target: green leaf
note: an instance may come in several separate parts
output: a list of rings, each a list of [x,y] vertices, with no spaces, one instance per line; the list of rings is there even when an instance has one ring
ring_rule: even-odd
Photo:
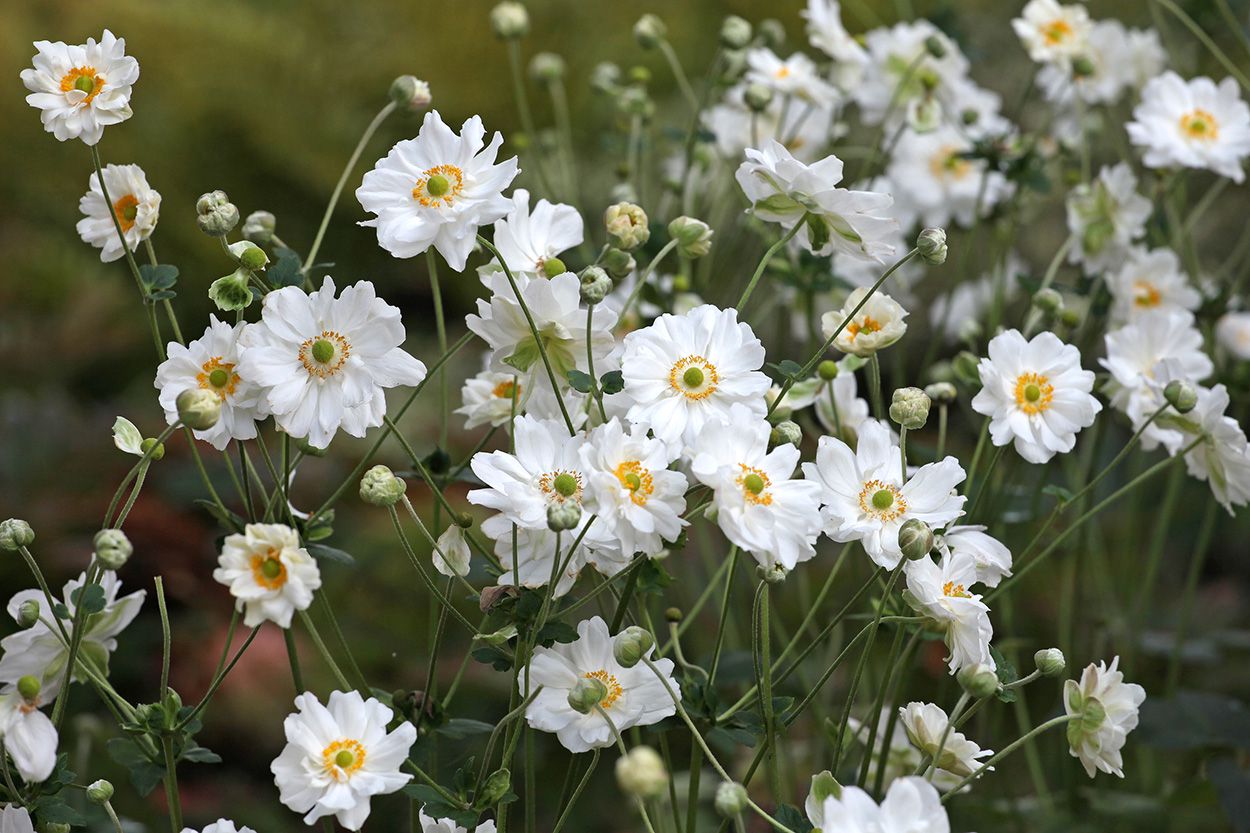
[[[131,738],[114,738],[107,741],[106,748],[111,758],[117,763],[128,770],[131,782],[140,796],[146,796],[160,783],[164,775],[164,767],[156,764],[149,760]]]
[[[169,290],[160,290],[151,293],[149,296],[149,300],[153,301],[166,300],[172,299],[176,297],[176,292]]]
[[[568,371],[567,376],[569,382],[572,388],[581,393],[590,393],[593,380],[591,376],[579,370],[573,369]]]
[[[89,584],[76,588],[71,594],[71,600],[76,608],[81,608],[85,614],[97,614],[105,609],[105,595],[103,587],[98,584]]]
[[[795,833],[807,833],[813,830],[813,826],[806,816],[798,807],[788,804],[781,804],[776,807],[774,814],[777,820]]]
[[[989,647],[996,666],[996,673],[999,680],[1004,686],[1019,679],[1018,671],[992,643]],[[1016,692],[1012,690],[1000,689],[995,696],[1002,702],[1009,703],[1014,702],[1017,698]]]
[[[232,531],[241,532],[245,525],[243,518],[227,509],[222,508],[212,501],[204,499],[195,499],[195,503],[205,509],[221,524]]]
[[[603,374],[600,379],[600,386],[603,393],[607,395],[618,393],[624,388],[623,373],[619,370],[614,370]]]
[[[461,739],[478,735],[488,734],[495,728],[492,724],[482,721],[464,718],[454,718],[447,721],[442,725],[433,730],[433,734],[437,734],[452,739]]]
[[[175,285],[179,274],[177,267],[167,264],[154,265],[150,264],[144,264],[139,267],[140,277],[144,285],[149,291],[169,289]]]
[[[355,557],[342,550],[322,544],[312,543],[307,543],[306,548],[309,553],[319,560],[322,560],[351,565],[356,563]]]
[[[536,343],[531,336],[519,343],[515,351],[509,356],[503,359],[504,363],[522,372],[527,372],[532,365],[540,359],[540,352]]]
[[[635,568],[637,573],[636,593],[659,593],[671,584],[672,577],[657,560],[647,558],[644,563]]]
[[[276,252],[277,260],[267,269],[266,278],[272,287],[278,289],[289,286],[299,286],[303,281],[300,258],[294,251],[287,249],[281,249]]]
[[[574,642],[578,637],[576,628],[564,622],[552,621],[545,624],[537,636],[538,643],[545,647],[549,647],[556,642],[564,644]]]
[[[1056,498],[1061,503],[1066,503],[1072,500],[1074,493],[1067,489],[1056,484],[1049,484],[1042,489],[1042,493]]]
[[[178,759],[198,763],[221,763],[221,757],[207,748],[199,745],[191,740],[181,753]]]

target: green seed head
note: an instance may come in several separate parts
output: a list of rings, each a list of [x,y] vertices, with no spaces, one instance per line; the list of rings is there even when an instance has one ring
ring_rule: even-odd
[[[355,759],[354,754],[350,751],[345,749],[338,752],[335,756],[334,760],[337,767],[344,768],[351,766]]]
[[[567,498],[573,495],[577,489],[577,479],[571,474],[566,472],[558,475],[554,480],[553,485],[556,491],[562,496]]]
[[[879,510],[886,510],[892,505],[894,500],[893,493],[888,489],[881,489],[874,493],[871,499],[872,505]]]
[[[753,494],[757,495],[761,493],[765,486],[763,478],[759,474],[752,473],[747,475],[743,480],[743,484],[746,489]]]
[[[323,339],[319,339],[313,344],[311,352],[313,359],[319,363],[324,364],[328,363],[333,357],[335,350],[334,346],[329,340]]]
[[[1027,401],[1032,402],[1037,402],[1041,396],[1041,391],[1038,385],[1031,383],[1024,388],[1024,396]]]
[[[543,260],[541,270],[543,275],[549,278],[562,274],[567,270],[564,263],[559,258],[553,257],[548,257]]]
[[[430,196],[436,197],[440,197],[446,194],[450,188],[450,182],[446,177],[439,174],[436,174],[428,178],[426,185],[426,189]]]
[[[261,571],[264,576],[269,579],[275,579],[282,573],[283,567],[280,561],[275,558],[268,558],[261,564]]]
[[[39,679],[32,675],[25,675],[20,678],[17,683],[17,688],[20,695],[23,699],[29,702],[33,702],[38,696],[41,690],[41,683]]]
[[[685,386],[689,388],[697,388],[703,384],[705,376],[702,369],[693,366],[686,369],[683,374],[682,379]]]
[[[95,90],[96,85],[94,77],[83,75],[78,77],[74,83],[74,88],[89,95]]]
[[[225,387],[229,380],[229,374],[225,369],[217,368],[212,371],[209,375],[209,382],[213,387],[218,388]]]

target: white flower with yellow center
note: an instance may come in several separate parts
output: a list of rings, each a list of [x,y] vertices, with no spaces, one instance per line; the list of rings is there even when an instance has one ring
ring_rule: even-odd
[[[717,152],[731,165],[741,161],[745,149],[755,147],[762,139],[771,137],[780,140],[795,157],[807,161],[815,160],[827,146],[832,136],[841,135],[845,128],[829,126],[835,119],[833,108],[820,106],[784,106],[784,96],[775,96],[763,111],[757,113],[745,104],[746,83],[729,88],[721,102],[707,109],[702,117],[709,132],[714,135]]]
[[[1226,350],[1236,359],[1242,361],[1250,360],[1250,312],[1241,311],[1225,312],[1216,323],[1215,334],[1218,344]]]
[[[730,412],[728,422],[713,422],[704,427],[695,442],[691,470],[699,481],[713,489],[713,505],[719,526],[733,544],[748,552],[767,570],[791,571],[797,564],[815,557],[814,545],[821,531],[819,486],[807,480],[794,479],[800,456],[799,448],[787,443],[768,451],[771,425],[741,405],[735,405]]]
[[[1119,269],[1108,274],[1106,281],[1113,300],[1111,311],[1112,321],[1118,324],[1131,323],[1150,310],[1178,311],[1192,311],[1198,308],[1202,300],[1201,293],[1191,285],[1174,251],[1166,247],[1152,250],[1132,249]]]
[[[1072,58],[1086,53],[1092,25],[1086,8],[1079,4],[1064,5],[1052,0],[1030,0],[1023,9],[1020,17],[1012,20],[1012,26],[1028,52],[1031,59],[1040,63],[1068,63]]]
[[[1211,78],[1201,77],[1186,81],[1174,72],[1168,71],[1148,82],[1143,89],[1140,102],[1133,111],[1133,120],[1125,126],[1132,143],[1144,149],[1143,164],[1151,168],[1184,167],[1209,169],[1240,184],[1244,179],[1243,160],[1250,152],[1250,109],[1241,98],[1237,81],[1228,77],[1217,85]]]
[[[910,775],[892,780],[879,806],[868,791],[856,786],[841,787],[836,794],[831,793],[820,799],[809,797],[806,803],[807,815],[815,828],[830,833],[930,833],[950,833],[950,824],[937,789],[922,777]]]
[[[359,830],[369,815],[371,796],[395,793],[413,777],[400,771],[416,738],[416,729],[406,720],[390,733],[386,730],[394,716],[392,710],[372,697],[365,701],[358,692],[333,691],[325,706],[310,691],[295,697],[296,710],[283,721],[287,745],[270,766],[282,803],[293,811],[304,814],[304,823],[311,825],[323,817],[333,816],[346,830]]]
[[[677,457],[663,441],[648,437],[646,430],[636,427],[628,430],[615,418],[589,432],[580,450],[583,469],[588,475],[588,510],[598,516],[596,523],[605,525],[618,538],[622,554],[631,557],[638,553],[653,557],[663,549],[665,541],[674,542],[688,522],[680,517],[686,505],[684,496],[688,485],[684,474],[668,469]]]
[[[944,633],[944,639],[950,653],[947,660],[951,674],[966,666],[981,664],[996,668],[989,647],[993,634],[988,607],[970,589],[977,580],[977,565],[970,554],[948,552],[937,562],[929,557],[908,561],[903,566],[910,603],[917,612],[933,621]]]
[[[859,106],[864,122],[870,125],[880,124],[890,113],[891,119],[886,128],[892,130],[902,123],[909,107],[915,100],[935,95],[946,113],[959,113],[951,100],[952,89],[967,79],[969,63],[955,42],[926,19],[900,22],[890,27],[878,27],[866,33],[864,41],[868,57],[862,80],[849,90]],[[940,45],[942,57],[936,57],[928,46],[929,41]]]
[[[1046,463],[1056,453],[1066,453],[1074,447],[1077,433],[1092,424],[1103,405],[1091,394],[1095,377],[1093,371],[1082,370],[1080,353],[1076,347],[1065,344],[1051,332],[1042,332],[1027,341],[1019,331],[1012,329],[996,336],[988,343],[988,358],[982,358],[978,367],[982,388],[972,400],[973,410],[990,418],[989,432],[994,446],[1002,446],[1014,441],[1016,452],[1031,463]]]
[[[987,169],[985,160],[968,158],[975,145],[966,133],[950,125],[943,125],[929,132],[905,131],[896,144],[887,174],[895,201],[895,213],[904,227],[916,224],[935,227],[948,227],[953,222],[970,227],[977,219],[978,205],[983,216],[1011,192],[1011,186],[1000,172]]]
[[[94,145],[100,140],[105,126],[121,123],[132,115],[129,103],[133,85],[139,75],[139,65],[135,58],[125,55],[125,41],[116,37],[106,28],[99,42],[89,37],[85,45],[69,45],[62,42],[38,41],[34,43],[37,53],[33,59],[33,68],[21,71],[21,79],[31,94],[26,97],[27,103],[40,110],[45,129],[61,141],[78,138],[88,145]]]
[[[485,370],[475,376],[468,378],[462,388],[462,406],[454,411],[465,416],[465,430],[471,430],[484,425],[499,427],[507,424],[514,415],[524,412],[526,400],[530,392],[528,385],[521,381],[516,372],[508,373]]]
[[[457,824],[454,820],[445,818],[432,818],[426,814],[423,807],[419,812],[418,819],[421,833],[468,833],[466,828]],[[473,833],[496,833],[496,825],[494,820],[489,819],[478,824]]]
[[[731,406],[739,402],[754,416],[762,418],[766,410],[764,395],[771,384],[762,370],[766,352],[748,324],[738,322],[736,310],[702,305],[682,315],[664,314],[647,327],[627,334],[621,364],[624,383],[623,395],[631,402],[627,415],[629,423],[650,429],[657,438],[678,448],[691,446],[709,423],[728,420]]]
[[[170,426],[178,420],[177,397],[186,389],[205,389],[217,394],[221,401],[221,413],[216,425],[209,429],[193,432],[197,438],[211,444],[219,450],[224,450],[231,440],[245,440],[257,437],[256,421],[266,415],[265,397],[258,386],[240,375],[237,369],[239,361],[239,337],[246,324],[242,322],[232,327],[210,315],[210,324],[203,335],[184,346],[176,341],[167,345],[167,359],[158,366],[154,384],[160,391],[159,400]]]
[[[584,714],[569,705],[569,695],[580,681],[588,678],[602,682],[604,694],[598,705],[620,732],[632,727],[650,725],[676,713],[675,703],[656,674],[642,662],[626,669],[615,660],[612,637],[604,620],[597,616],[577,624],[578,639],[571,643],[535,648],[531,664],[522,671],[519,683],[522,695],[541,685],[542,689],[526,709],[525,718],[532,728],[556,734],[558,740],[569,752],[578,753],[614,745],[612,729],[599,711],[593,708]],[[674,665],[670,659],[657,659],[652,662],[666,679],[674,694],[680,699],[680,687],[672,675]],[[654,650],[653,646],[645,655],[650,658]]]
[[[21,778],[29,784],[41,783],[48,779],[55,767],[57,755],[58,733],[53,723],[39,707],[51,704],[53,698],[44,692],[38,678],[31,676],[18,681],[15,687],[0,694],[0,738],[3,742],[3,752],[8,754]]]
[[[454,271],[463,271],[469,254],[474,248],[479,229],[507,215],[515,206],[502,193],[520,171],[515,156],[496,165],[495,161],[503,138],[496,132],[488,146],[484,143],[485,129],[478,115],[465,121],[458,137],[443,121],[437,111],[428,111],[416,138],[399,142],[364,177],[356,195],[364,210],[377,216],[360,224],[377,228],[379,244],[395,257],[408,258],[421,254],[433,245]]]
[[[113,219],[120,225],[128,248],[133,252],[155,229],[158,220],[161,195],[148,185],[144,171],[137,165],[110,165],[103,166],[104,190],[100,185],[99,177],[93,172],[89,179],[89,189],[80,200],[79,209],[85,217],[78,221],[76,228],[83,241],[101,250],[100,259],[104,262],[114,261],[125,255]]]
[[[199,833],[257,833],[252,828],[245,826],[238,827],[234,822],[223,818],[204,827]],[[184,828],[183,833],[195,833],[197,832],[189,828]]]
[[[1080,681],[1067,680],[1064,689],[1064,706],[1067,714],[1082,716],[1068,724],[1067,733],[1071,755],[1079,760],[1091,779],[1099,771],[1124,777],[1121,751],[1128,735],[1137,725],[1139,709],[1147,695],[1141,685],[1123,682],[1123,675],[1118,669],[1118,655],[1109,666],[1104,661],[1084,668]]]
[[[802,52],[796,52],[784,60],[767,47],[749,48],[746,53],[746,81],[770,88],[780,96],[791,96],[807,104],[822,106],[830,106],[836,102],[838,94],[835,88],[822,78],[814,61]]]
[[[1066,201],[1067,224],[1074,241],[1068,253],[1069,262],[1083,264],[1088,274],[1097,275],[1124,262],[1132,242],[1144,235],[1146,223],[1153,209],[1151,201],[1137,193],[1137,180],[1129,164],[1121,162],[1113,166],[1102,168],[1093,183],[1075,186]]]
[[[530,193],[524,189],[516,189],[512,197],[512,208],[506,217],[495,222],[493,240],[505,264],[514,274],[523,273],[530,277],[541,276],[552,278],[567,271],[559,258],[560,254],[581,244],[584,236],[584,224],[580,213],[573,205],[553,204],[544,199],[538,200],[531,213],[529,205]]]
[[[896,779],[913,775],[923,763],[927,766],[928,761],[912,743],[896,711],[888,707],[882,709],[877,720],[877,740],[870,754],[872,771],[884,764],[884,785],[888,785]],[[957,785],[961,778],[939,768],[932,772],[932,782],[939,791],[945,792]],[[851,717],[849,724],[861,745],[867,745],[869,725]],[[891,732],[886,741],[887,730]]]
[[[880,291],[874,292],[861,307],[860,304],[871,289],[864,287],[858,287],[850,293],[840,310],[832,310],[823,314],[821,320],[822,331],[826,340],[842,327],[833,343],[834,348],[844,353],[866,358],[895,343],[905,334],[907,327],[905,322],[908,312],[890,296]]]
[[[289,628],[294,612],[308,609],[313,599],[313,592],[321,586],[320,572],[315,560],[300,544],[297,531],[280,524],[247,524],[243,533],[226,536],[213,576],[214,580],[228,587],[236,602],[236,608],[244,613],[244,625],[255,628],[265,621],[271,621],[283,628]]]
[[[819,487],[820,514],[825,534],[837,542],[860,541],[869,557],[880,566],[892,570],[903,556],[898,540],[899,529],[907,520],[918,519],[935,528],[942,527],[960,515],[965,498],[954,493],[955,487],[965,479],[965,473],[954,456],[920,467],[909,477],[903,476],[900,450],[892,439],[888,428],[876,421],[867,421],[860,427],[857,446],[854,451],[842,440],[827,436],[819,438],[815,462],[803,464],[804,477]]]
[[[1232,515],[1234,506],[1243,506],[1250,503],[1250,444],[1239,422],[1227,414],[1230,398],[1225,386],[1220,384],[1208,389],[1199,387],[1197,404],[1186,420],[1189,424],[1186,445],[1201,436],[1205,439],[1185,456],[1187,470],[1191,476],[1207,481],[1215,498]]]
[[[898,709],[901,722],[908,738],[915,747],[932,761],[936,759],[937,768],[960,778],[970,775],[981,766],[979,760],[993,755],[992,750],[984,749],[953,728],[948,732],[949,718],[945,711],[935,704],[918,702],[911,702]]]
[[[1010,576],[1013,559],[1010,550],[1001,542],[985,532],[986,527],[982,525],[958,525],[950,527],[939,537],[938,547],[953,553],[966,553],[972,557],[976,566],[977,582],[990,587],[997,587],[1002,578]]]
[[[426,377],[425,365],[401,349],[406,336],[399,309],[378,298],[372,283],[363,281],[344,289],[337,299],[333,280],[327,275],[320,289],[308,295],[299,287],[285,287],[265,295],[261,320],[243,329],[238,373],[263,388],[264,403],[284,432],[317,448],[326,448],[340,428],[352,436],[363,437],[368,428],[381,425],[386,411],[384,388],[418,384]]]

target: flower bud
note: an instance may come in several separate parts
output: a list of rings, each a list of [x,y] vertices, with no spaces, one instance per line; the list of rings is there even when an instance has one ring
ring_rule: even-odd
[[[942,39],[935,35],[931,35],[925,39],[925,47],[927,52],[934,58],[940,60],[947,54],[946,46]]]
[[[555,53],[547,52],[541,52],[534,55],[529,66],[529,74],[535,82],[544,82],[548,83],[558,81],[564,77],[566,67],[564,59]]]
[[[779,584],[784,581],[787,576],[789,571],[781,563],[774,563],[768,566],[761,566],[758,570],[758,575],[761,580],[769,584]]]
[[[324,457],[327,452],[327,448],[318,448],[310,444],[307,438],[295,438],[294,442],[298,450],[306,456],[319,457]]]
[[[597,304],[604,300],[613,289],[613,283],[612,279],[605,270],[596,266],[588,266],[580,273],[580,296],[582,301],[588,304]]]
[[[1173,380],[1164,387],[1164,398],[1178,413],[1185,414],[1193,410],[1197,403],[1197,392],[1191,384],[1178,380]]]
[[[908,430],[917,430],[925,426],[931,405],[931,400],[924,391],[914,387],[906,387],[894,391],[889,411],[890,418],[897,424]]]
[[[774,95],[772,88],[759,83],[751,83],[746,88],[744,94],[744,100],[749,109],[757,113],[765,111],[771,103]]]
[[[276,226],[276,216],[267,211],[260,210],[250,213],[243,222],[242,233],[244,239],[259,245],[268,245],[272,240]]]
[[[752,28],[750,23],[743,18],[736,15],[729,15],[723,20],[720,32],[720,43],[726,48],[732,50],[744,49],[750,42],[752,35]]]
[[[929,227],[922,230],[917,239],[916,246],[921,257],[928,263],[932,265],[940,265],[945,262],[948,250],[945,229]]]
[[[621,74],[620,66],[607,61],[598,63],[592,70],[590,80],[590,85],[593,90],[602,93],[612,93],[620,86]]]
[[[220,418],[221,408],[221,399],[217,393],[203,388],[189,388],[178,395],[175,401],[177,412],[182,423],[193,430],[207,430],[215,426]]]
[[[641,660],[654,645],[654,638],[650,632],[638,626],[630,626],[613,638],[613,652],[616,660],[622,667],[632,668]]]
[[[394,474],[389,467],[380,464],[372,467],[361,478],[359,493],[362,500],[372,505],[384,507],[390,507],[399,501],[406,491],[406,483]]]
[[[1033,306],[1043,313],[1052,316],[1056,315],[1062,311],[1064,306],[1062,294],[1053,288],[1048,287],[1038,291],[1033,295],[1032,300]]]
[[[566,531],[576,528],[580,521],[582,512],[580,506],[572,501],[562,501],[550,504],[547,511],[547,520],[548,528],[556,532]]]
[[[769,449],[788,444],[799,446],[802,440],[802,430],[798,424],[789,420],[784,420],[773,426],[769,439]]]
[[[105,528],[97,532],[93,541],[96,558],[105,569],[115,571],[121,569],[134,551],[132,545],[125,533],[120,529]]]
[[[628,73],[628,80],[632,83],[637,85],[646,86],[651,82],[652,76],[650,69],[648,67],[640,65],[636,65],[629,68]]]
[[[244,309],[251,304],[254,297],[250,285],[250,274],[248,270],[241,266],[232,273],[216,280],[209,286],[208,295],[220,311],[236,311]]]
[[[648,13],[639,18],[633,28],[633,33],[636,40],[645,50],[657,47],[665,38],[667,33],[667,27],[658,16]]]
[[[229,199],[225,192],[218,190],[203,194],[196,202],[197,222],[201,231],[211,236],[223,237],[236,227],[240,218],[238,209]]]
[[[72,829],[71,825],[67,823],[55,822],[45,822],[39,829],[40,833],[71,833]]]
[[[20,604],[18,609],[17,622],[20,628],[25,629],[31,627],[40,620],[41,608],[40,601],[33,599],[28,599]]]
[[[454,520],[437,538],[437,548],[433,555],[434,568],[441,574],[447,577],[468,575],[471,564],[471,552],[465,534],[465,528]]]
[[[676,607],[669,607],[664,611],[664,615],[667,622],[675,624],[681,622],[683,618],[683,613],[681,609]]]
[[[479,794],[475,795],[478,806],[493,806],[511,790],[511,774],[509,768],[501,767],[487,778]]]
[[[714,804],[716,810],[722,817],[731,818],[741,813],[747,806],[748,796],[745,788],[739,783],[726,781],[719,784],[715,793]]]
[[[581,714],[589,714],[607,695],[607,688],[605,683],[596,677],[582,676],[568,693],[567,700],[570,707]]]
[[[985,664],[977,664],[961,668],[957,675],[957,680],[963,689],[972,697],[982,699],[992,696],[998,691],[999,681],[995,671]]]
[[[914,560],[926,557],[932,551],[934,544],[934,535],[928,524],[918,519],[913,518],[905,522],[900,526],[898,534],[898,544],[904,556],[910,559]]]
[[[605,211],[604,220],[607,231],[621,249],[631,250],[646,243],[650,236],[647,214],[640,206],[629,202],[620,202],[611,206]]]
[[[832,381],[837,378],[839,371],[838,364],[833,360],[826,359],[820,362],[817,367],[817,373],[820,378],[827,382]]]
[[[236,258],[240,265],[254,272],[263,271],[269,261],[268,255],[257,245],[247,240],[242,240],[227,246],[230,253]]]
[[[689,258],[703,257],[709,253],[713,231],[705,222],[685,215],[675,218],[668,226],[669,233],[678,243],[677,247],[680,254]]]
[[[774,51],[778,51],[785,43],[786,37],[785,25],[775,18],[767,18],[760,21],[757,27],[758,34],[763,44]]]
[[[609,275],[617,280],[623,279],[636,269],[636,261],[630,253],[621,249],[612,247],[604,255],[600,262]]]
[[[639,745],[630,750],[627,754],[618,758],[615,764],[615,773],[618,785],[626,794],[642,798],[656,797],[662,794],[668,785],[669,775],[659,754],[649,746]]]
[[[907,121],[912,130],[920,134],[932,132],[942,123],[943,110],[940,102],[936,96],[928,95],[913,100],[907,107]]]
[[[1079,55],[1072,58],[1071,65],[1073,77],[1078,79],[1092,77],[1096,72],[1096,68],[1089,56]]]
[[[28,703],[32,703],[36,702],[42,688],[41,681],[36,677],[32,675],[24,675],[19,678],[16,684],[17,690],[22,699]]]
[[[392,82],[388,91],[389,98],[400,108],[412,112],[418,112],[429,107],[433,101],[430,87],[428,83],[412,75],[401,75]]]
[[[1048,648],[1037,651],[1034,656],[1035,667],[1045,677],[1051,678],[1061,676],[1066,668],[1066,660],[1062,651],[1057,648]]]
[[[931,400],[940,404],[948,404],[954,402],[957,396],[957,389],[951,382],[935,382],[925,387],[924,392]]]
[[[507,40],[518,39],[525,36],[529,30],[529,20],[528,13],[524,5],[513,0],[505,0],[493,8],[490,13],[490,20],[491,26],[497,37]]]
[[[10,518],[0,523],[0,549],[15,551],[22,547],[29,546],[35,540],[35,534],[32,528],[25,520]]]
[[[144,438],[140,444],[140,451],[152,461],[158,461],[164,458],[165,448],[163,443],[158,442],[156,438]]]
[[[109,802],[114,793],[114,787],[109,781],[101,779],[89,785],[86,790],[87,797],[93,802],[101,805]]]
[[[1077,326],[1081,320],[1081,313],[1076,309],[1066,308],[1060,311],[1058,318],[1060,323],[1069,328]]]

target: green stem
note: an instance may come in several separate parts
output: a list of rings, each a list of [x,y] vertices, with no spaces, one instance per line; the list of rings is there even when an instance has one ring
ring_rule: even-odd
[[[748,284],[739,298],[735,306],[741,313],[750,297],[753,293],[765,269],[775,254],[791,240],[806,222],[809,215],[805,212],[803,216],[776,242],[767,250],[758,264]]]
[[[1250,81],[1237,65],[1219,48],[1211,37],[1190,16],[1171,0],[1153,0],[1153,2],[1167,10],[1183,24],[1203,45],[1224,68],[1231,75],[1237,80],[1244,90],[1250,93]]]
[[[1039,725],[988,759],[979,767],[944,794],[940,801],[944,803],[952,796],[957,794],[962,788],[977,778],[991,767],[995,763],[1049,729],[1059,726],[1080,718],[1081,714],[1066,714],[1054,718]]]

